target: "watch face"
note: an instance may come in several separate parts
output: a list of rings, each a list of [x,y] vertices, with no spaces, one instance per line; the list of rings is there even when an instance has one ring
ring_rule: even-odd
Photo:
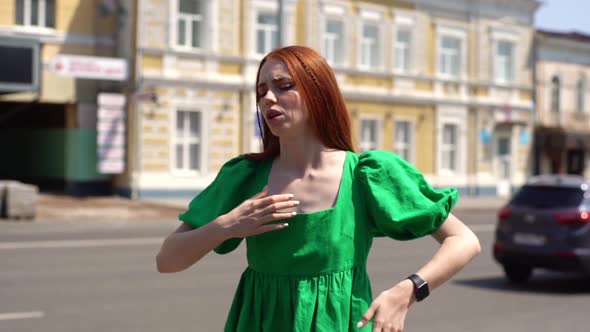
[[[425,283],[416,288],[416,297],[417,301],[420,301],[427,297],[429,294],[428,285]]]
[[[428,296],[429,294],[429,288],[427,282],[417,275],[415,274],[407,278],[409,279],[414,283],[415,287],[415,293],[416,299],[418,302],[422,300]]]

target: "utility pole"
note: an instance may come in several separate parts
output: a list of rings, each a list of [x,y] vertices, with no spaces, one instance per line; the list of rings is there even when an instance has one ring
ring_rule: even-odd
[[[285,4],[286,0],[277,0],[278,2],[278,47],[284,47],[286,43],[286,28],[285,30],[286,25]]]

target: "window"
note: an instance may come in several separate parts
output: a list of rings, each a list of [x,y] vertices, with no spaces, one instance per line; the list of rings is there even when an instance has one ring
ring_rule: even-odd
[[[499,41],[496,43],[495,66],[495,76],[496,82],[501,83],[511,83],[514,79],[514,45],[512,42],[504,41]]]
[[[371,23],[365,22],[362,26],[361,42],[360,49],[360,66],[367,68],[378,68],[380,65],[380,38],[379,26],[375,23]]]
[[[176,41],[178,46],[190,48],[200,48],[204,47],[205,30],[204,19],[204,6],[203,1],[197,0],[178,0],[177,32]]]
[[[571,187],[573,188],[552,186],[541,186],[537,185],[531,186],[525,185],[518,191],[510,203],[514,205],[528,207],[551,209],[555,208],[576,207],[576,208],[584,201],[584,192],[580,188]]]
[[[342,65],[344,61],[344,22],[340,20],[332,19],[327,19],[325,23],[324,38],[324,55],[326,59],[330,64],[335,65]]]
[[[457,133],[457,125],[451,124],[443,124],[443,138],[441,147],[442,153],[442,169],[454,171],[457,171],[457,148],[458,144]]]
[[[203,148],[202,139],[203,135],[202,126],[203,122],[201,112],[195,111],[186,111],[180,110],[176,112],[176,118],[175,135],[173,136],[174,162],[174,169],[179,171],[188,172],[196,172],[200,170],[202,166],[201,153]]]
[[[16,23],[19,25],[39,27],[46,27],[55,28],[55,0],[16,0]]]
[[[448,36],[443,36],[440,42],[440,46],[439,73],[447,77],[456,78],[460,77],[462,64],[461,62],[462,46],[462,41],[460,38]]]
[[[361,119],[361,134],[360,151],[363,152],[369,150],[374,150],[379,148],[378,140],[379,136],[378,129],[378,121],[375,119]]]
[[[260,12],[257,14],[256,29],[256,52],[259,54],[267,54],[272,50],[278,47],[278,40],[279,36],[278,25],[278,18],[277,14]]]
[[[396,153],[404,159],[410,162],[413,162],[412,145],[412,128],[412,124],[408,121],[395,121],[395,127],[394,152]]]
[[[252,117],[253,121],[251,136],[250,148],[250,152],[262,152],[262,135],[261,126],[263,126],[263,119],[259,112],[255,110]]]
[[[584,79],[580,79],[577,84],[577,97],[576,108],[577,112],[584,112],[585,104],[585,81]]]
[[[399,27],[396,33],[396,37],[394,49],[394,55],[395,69],[401,72],[407,72],[410,70],[412,35],[412,30],[408,27]]]
[[[551,111],[554,112],[559,112],[560,110],[560,79],[556,76],[554,76],[551,81]]]

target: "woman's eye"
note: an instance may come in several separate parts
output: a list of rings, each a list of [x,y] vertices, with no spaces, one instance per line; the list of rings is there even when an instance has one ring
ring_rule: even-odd
[[[294,85],[290,83],[288,84],[284,84],[278,87],[282,90],[288,90],[292,88],[293,86]]]

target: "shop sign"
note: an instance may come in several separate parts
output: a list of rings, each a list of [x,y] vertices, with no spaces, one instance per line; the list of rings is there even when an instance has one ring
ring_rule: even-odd
[[[125,139],[126,132],[125,121],[125,108],[126,100],[124,95],[112,93],[99,93],[98,98],[97,123],[97,169],[99,173],[106,174],[119,174],[124,171],[126,150]]]
[[[126,59],[90,56],[68,55],[59,54],[51,59],[49,65],[49,69],[54,72],[61,75],[86,79],[109,80],[121,81],[126,80],[128,76],[127,71],[127,63]]]

